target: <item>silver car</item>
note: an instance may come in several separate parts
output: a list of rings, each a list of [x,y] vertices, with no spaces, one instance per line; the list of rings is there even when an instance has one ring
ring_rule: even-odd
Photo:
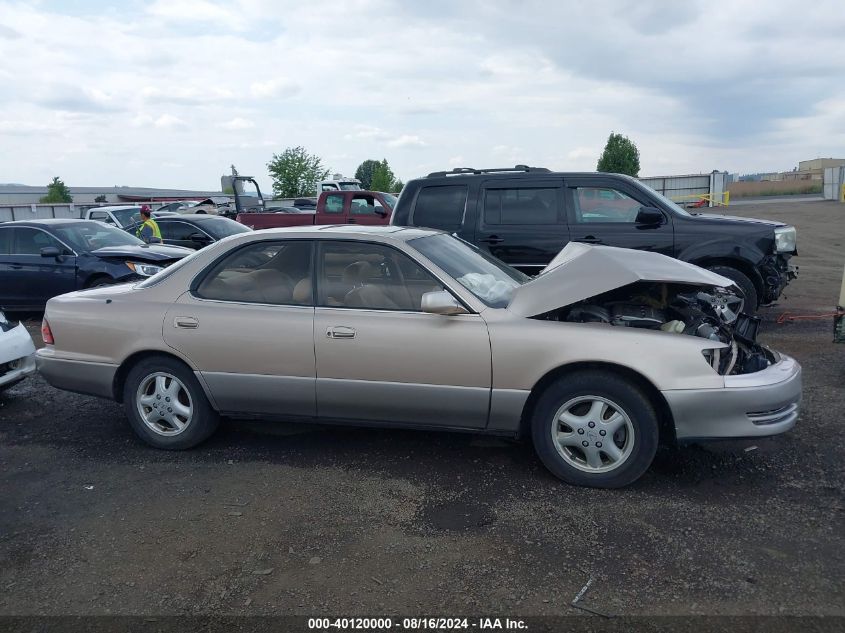
[[[796,361],[756,343],[757,319],[742,313],[742,299],[728,278],[655,253],[571,243],[541,274],[531,279],[452,236],[431,230],[390,227],[311,226],[237,234],[190,256],[141,283],[70,293],[48,301],[43,327],[46,346],[37,352],[38,369],[53,386],[121,401],[133,430],[147,443],[162,449],[187,449],[213,434],[220,416],[282,418],[363,425],[470,431],[514,437],[530,436],[543,463],[558,477],[573,484],[615,488],[633,482],[649,468],[659,442],[767,436],[787,431],[796,423],[801,397],[801,369]]]

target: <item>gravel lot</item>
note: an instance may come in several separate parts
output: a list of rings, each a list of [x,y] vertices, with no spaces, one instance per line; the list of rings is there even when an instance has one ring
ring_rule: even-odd
[[[711,444],[661,452],[651,470],[633,487],[616,491],[578,489],[558,482],[544,470],[528,445],[477,436],[263,423],[225,423],[211,441],[187,453],[166,453],[147,448],[131,433],[118,404],[54,390],[36,377],[0,396],[0,614],[182,614],[435,615],[468,614],[575,615],[570,603],[589,579],[594,579],[580,604],[607,614],[752,614],[845,615],[845,518],[842,413],[845,408],[845,347],[831,345],[831,319],[777,324],[776,317],[785,311],[808,314],[830,311],[838,292],[845,256],[845,205],[822,202],[741,205],[731,213],[790,221],[798,226],[801,274],[779,306],[765,309],[764,341],[799,359],[805,367],[805,409],[795,431],[770,440]]]

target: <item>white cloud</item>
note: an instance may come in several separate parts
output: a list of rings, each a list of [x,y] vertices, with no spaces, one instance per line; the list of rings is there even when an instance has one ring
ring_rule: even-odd
[[[0,153],[0,173],[17,182],[46,182],[60,166],[64,181],[214,188],[233,161],[244,172],[264,179],[271,154],[299,144],[322,157],[332,170],[351,174],[362,160],[386,158],[402,180],[454,166],[506,166],[522,162],[562,169],[592,169],[610,131],[625,133],[640,146],[643,174],[705,172],[715,168],[744,172],[788,168],[805,158],[842,152],[845,69],[839,62],[845,18],[835,0],[820,0],[797,22],[790,3],[741,0],[714,10],[701,0],[666,8],[656,2],[594,3],[522,3],[526,10],[514,11],[512,0],[466,0],[448,5],[387,0],[350,0],[342,5],[326,0],[171,0],[117,4],[107,12],[89,9],[86,3],[0,1],[0,80],[0,135],[27,134],[14,153]],[[172,155],[191,156],[178,171],[162,167],[162,148]],[[719,33],[719,46],[691,45],[690,33]],[[325,17],[342,15],[342,36]],[[62,152],[45,155],[42,148],[60,146]],[[252,130],[247,134],[226,134],[227,129]],[[532,7],[544,10],[542,25]],[[123,160],[128,146],[134,163]]]
[[[393,148],[416,147],[424,147],[428,144],[418,136],[405,134],[387,142],[387,146]]]
[[[226,27],[239,30],[245,28],[245,18],[241,13],[221,4],[204,0],[157,0],[145,9],[150,15],[164,20],[180,23],[190,23],[205,22],[214,23]]]
[[[219,124],[219,127],[229,130],[244,130],[254,128],[255,126],[254,122],[240,117],[236,117],[228,121]]]
[[[182,119],[173,115],[165,113],[155,119],[153,123],[154,127],[161,129],[170,129],[184,127],[187,125]]]
[[[250,87],[250,93],[253,97],[261,99],[280,96],[283,97],[293,97],[301,91],[301,86],[295,82],[287,79],[272,79],[270,80],[253,82]]]
[[[391,135],[380,128],[375,126],[358,124],[353,127],[353,131],[343,136],[347,140],[371,140],[384,141],[392,138]]]

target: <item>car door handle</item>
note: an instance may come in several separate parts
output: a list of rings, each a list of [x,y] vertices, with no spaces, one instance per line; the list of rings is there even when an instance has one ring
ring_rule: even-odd
[[[497,244],[503,242],[504,238],[499,237],[495,235],[490,236],[485,238],[482,238],[478,241],[490,244]]]
[[[601,239],[591,235],[589,235],[584,237],[575,239],[574,241],[591,244],[601,244],[602,240]]]
[[[338,339],[350,339],[355,338],[356,332],[354,328],[343,326],[333,326],[327,328],[326,333],[327,338]]]
[[[199,324],[197,319],[193,317],[177,316],[174,320],[174,327],[178,328],[187,329],[197,329]]]

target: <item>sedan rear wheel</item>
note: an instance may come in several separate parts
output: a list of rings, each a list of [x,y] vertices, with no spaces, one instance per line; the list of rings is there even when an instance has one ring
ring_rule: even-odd
[[[174,358],[162,357],[152,357],[143,360],[130,370],[124,386],[124,405],[132,428],[140,438],[154,447],[174,450],[190,448],[202,442],[212,434],[219,423],[219,417],[210,404],[192,371]]]
[[[593,370],[566,375],[549,387],[539,398],[532,419],[532,434],[536,450],[542,461],[551,472],[566,482],[579,485],[611,488],[624,486],[638,479],[651,464],[658,445],[658,419],[651,402],[636,384],[612,372]]]

